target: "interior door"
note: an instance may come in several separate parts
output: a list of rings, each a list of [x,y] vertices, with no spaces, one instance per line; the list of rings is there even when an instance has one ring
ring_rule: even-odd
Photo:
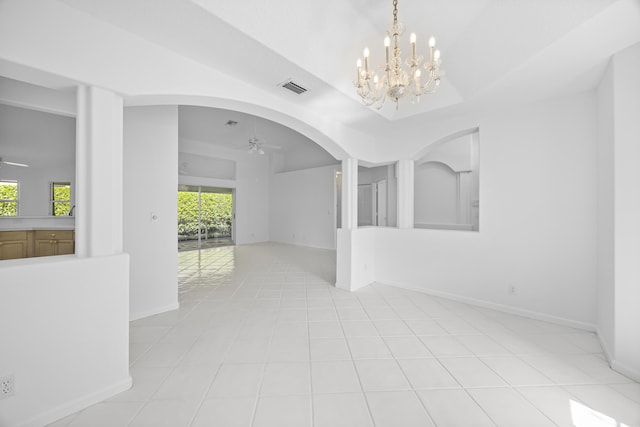
[[[369,226],[374,225],[374,217],[373,212],[374,208],[373,197],[373,184],[359,184],[358,187],[358,226]]]
[[[386,227],[388,222],[387,219],[387,180],[381,180],[375,184],[376,188],[376,225]]]

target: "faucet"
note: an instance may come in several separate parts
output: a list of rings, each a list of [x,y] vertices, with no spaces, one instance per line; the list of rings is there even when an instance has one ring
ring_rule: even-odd
[[[68,216],[73,216],[74,210],[76,206],[74,204],[71,208],[69,213]]]

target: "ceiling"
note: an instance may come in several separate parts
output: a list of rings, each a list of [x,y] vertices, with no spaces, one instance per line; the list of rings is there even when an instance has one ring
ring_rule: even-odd
[[[425,96],[418,106],[402,100],[398,110],[390,102],[380,111],[363,106],[357,97],[352,82],[356,74],[355,63],[366,45],[372,50],[371,65],[381,63],[383,53],[382,40],[392,20],[392,0],[238,0],[225,2],[218,0],[58,0],[66,5],[206,66],[240,78],[260,91],[268,92],[316,112],[328,121],[335,121],[375,139],[381,135],[394,135],[395,129],[462,114],[512,106],[591,89],[597,86],[611,55],[640,41],[640,0],[399,0],[399,21],[418,36],[418,50],[425,52],[428,37],[434,35],[442,55],[443,83],[436,94]],[[271,143],[287,146],[289,134],[269,121],[257,123]],[[288,78],[310,90],[297,96],[279,86]],[[218,137],[229,130],[223,127],[212,129],[206,140],[221,141]],[[185,109],[184,121],[196,121],[203,112]],[[201,124],[196,133],[208,127]]]
[[[315,144],[309,139],[287,127],[263,118],[240,112],[222,109],[194,106],[179,106],[179,140],[207,142],[230,149],[248,151],[250,138],[256,137],[266,152],[284,152],[293,150],[305,145]]]

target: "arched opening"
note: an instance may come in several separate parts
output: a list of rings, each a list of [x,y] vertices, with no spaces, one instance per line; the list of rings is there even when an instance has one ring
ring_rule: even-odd
[[[240,244],[270,241],[330,249],[335,249],[336,209],[336,195],[335,174],[340,168],[340,161],[310,138],[291,128],[270,119],[240,111],[205,106],[179,105],[178,110],[178,172],[178,181],[181,186],[224,188],[234,192],[234,214],[232,220],[235,241]]]
[[[414,175],[414,216],[416,228],[446,229],[475,231],[479,231],[479,141],[477,128],[458,132],[435,142],[422,151],[420,156],[416,163]]]

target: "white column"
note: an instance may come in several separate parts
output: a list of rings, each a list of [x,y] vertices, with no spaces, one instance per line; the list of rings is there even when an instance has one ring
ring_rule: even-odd
[[[414,228],[414,160],[399,160],[397,166],[398,174],[398,192],[397,196],[398,204],[398,228]]]
[[[357,220],[358,216],[357,208],[358,204],[358,160],[354,158],[342,159],[342,229],[357,229],[358,224]]]
[[[640,66],[640,42],[615,55],[613,64],[614,76],[614,120],[613,175],[614,190],[613,199],[614,273],[615,287],[613,293],[615,299],[614,316],[615,338],[615,359],[612,367],[638,381],[640,380],[640,312],[637,305],[640,300],[640,263],[640,225],[637,220],[640,215],[640,195],[638,191],[638,183],[640,179],[640,171],[638,164],[640,149],[638,142],[640,135],[640,123],[637,119],[640,114],[640,77],[638,73]]]
[[[83,257],[108,255],[122,252],[123,242],[123,102],[120,96],[112,92],[95,87],[81,86],[77,90],[76,147],[76,255]]]

